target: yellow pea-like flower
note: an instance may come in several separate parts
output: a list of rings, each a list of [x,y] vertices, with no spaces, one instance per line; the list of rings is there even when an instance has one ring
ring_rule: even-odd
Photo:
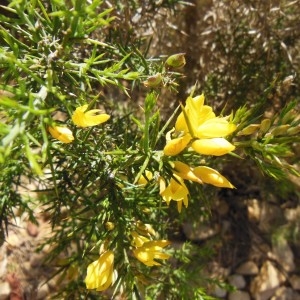
[[[198,153],[206,155],[222,155],[234,150],[234,146],[228,142],[226,143],[224,138],[232,133],[236,130],[236,125],[228,121],[228,117],[216,117],[211,106],[204,105],[204,94],[194,97],[188,97],[184,106],[176,121],[174,131],[182,136],[177,137],[174,139],[170,139],[170,135],[168,132],[166,138],[167,142],[164,148],[164,155],[173,156],[178,154],[188,147],[191,140],[193,140],[192,148]],[[221,150],[217,151],[215,148],[221,146]],[[209,143],[208,139],[213,139]],[[228,149],[232,149],[229,152]]]
[[[99,259],[95,261],[90,264],[89,265],[87,269],[87,275],[85,279],[86,288],[89,289],[96,289],[96,291],[103,291],[107,289],[112,283],[113,277],[113,271],[114,255],[112,251],[107,251],[100,255]]]
[[[155,236],[156,234],[155,230],[153,228],[150,224],[144,224],[140,221],[138,221],[136,227],[137,231],[142,234],[148,236],[150,235]]]
[[[131,234],[133,238],[132,243],[132,245],[136,247],[140,247],[146,242],[150,241],[149,239],[143,236],[138,234],[136,231],[132,231]]]
[[[87,127],[94,126],[98,125],[107,121],[110,117],[109,115],[104,113],[99,113],[102,111],[99,109],[95,109],[89,110],[87,111],[88,106],[87,104],[82,106],[76,108],[76,109],[72,116],[72,121],[73,119],[74,124],[80,127]]]
[[[175,174],[174,173],[174,178],[171,178],[168,186],[166,186],[166,181],[162,178],[159,179],[160,183],[160,194],[167,203],[169,205],[170,201],[173,200],[177,202],[177,208],[180,213],[182,208],[182,202],[187,208],[188,204],[188,198],[189,192],[182,178]]]
[[[62,126],[51,126],[47,128],[52,137],[64,143],[71,143],[74,139],[73,133],[72,132],[69,128]]]
[[[195,182],[202,183],[202,180],[198,177],[197,177],[193,171],[193,168],[192,168],[188,165],[179,161],[172,162],[174,173],[175,174],[179,176],[183,179],[190,180]]]
[[[171,255],[162,252],[163,248],[169,245],[170,243],[169,241],[165,240],[157,240],[155,241],[150,241],[143,243],[143,245],[133,250],[133,253],[136,258],[143,263],[148,266],[161,265],[160,263],[155,260],[157,259],[164,260],[169,258],[170,256]]]
[[[184,150],[190,141],[191,140],[191,136],[188,134],[184,135],[184,136],[167,141],[166,145],[163,150],[164,154],[170,156],[174,156],[178,154]]]
[[[234,150],[235,146],[233,145],[225,139],[223,138],[213,138],[209,139],[199,139],[193,142],[191,146],[196,152],[200,154],[207,155],[220,156],[228,153]]]
[[[206,183],[219,187],[230,188],[234,188],[234,186],[222,175],[217,171],[214,169],[204,166],[198,166],[193,169],[194,174],[198,177],[205,183]]]

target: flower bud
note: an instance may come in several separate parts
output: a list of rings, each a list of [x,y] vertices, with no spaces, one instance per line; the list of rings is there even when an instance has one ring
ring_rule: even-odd
[[[72,131],[68,128],[64,126],[50,126],[49,125],[48,130],[52,137],[64,143],[69,143],[73,142],[74,138]]]
[[[241,130],[237,135],[239,136],[244,135],[250,135],[258,131],[260,127],[260,124],[250,124],[250,125]]]
[[[290,125],[288,124],[284,125],[281,125],[277,127],[274,128],[271,132],[273,136],[276,136],[283,135],[287,134],[287,131],[290,127]]]
[[[265,134],[269,129],[271,125],[271,120],[269,119],[266,119],[262,120],[262,121],[260,125],[260,133]]]
[[[185,53],[177,53],[179,54],[175,54],[168,57],[166,61],[166,65],[168,65],[170,67],[176,68],[180,68],[184,66],[186,63],[185,57]]]
[[[287,135],[292,136],[292,135],[296,135],[296,134],[300,133],[300,127],[299,125],[295,127],[288,128],[287,133]]]
[[[113,222],[109,222],[109,221],[105,223],[105,227],[107,231],[110,231],[114,229],[115,228],[115,224]]]
[[[156,87],[160,85],[162,81],[162,77],[161,73],[158,73],[154,75],[147,78],[147,80],[143,82],[144,86],[147,87]]]
[[[291,110],[287,112],[284,116],[281,121],[282,124],[287,124],[291,122],[295,119],[296,115],[295,111]]]
[[[142,222],[138,221],[137,224],[136,228],[139,233],[145,236],[148,236],[148,234],[155,236],[156,234],[155,230],[153,228],[150,224],[143,224]]]

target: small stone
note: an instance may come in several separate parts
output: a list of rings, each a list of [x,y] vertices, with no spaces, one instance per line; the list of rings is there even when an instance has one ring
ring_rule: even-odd
[[[253,297],[257,300],[266,300],[273,296],[276,290],[285,280],[285,278],[283,274],[279,272],[270,261],[265,261],[261,268],[259,273],[254,279],[251,283],[250,288]]]
[[[236,269],[236,273],[243,275],[254,275],[258,274],[259,270],[256,264],[252,261],[248,261],[242,264]]]
[[[29,221],[27,224],[27,232],[30,236],[35,237],[37,237],[39,233],[39,230],[37,225]]]
[[[219,286],[216,286],[213,292],[213,295],[216,297],[221,298],[225,298],[227,294],[227,291]]]
[[[291,285],[294,290],[300,290],[300,276],[296,275],[292,275],[289,279],[289,281]]]
[[[228,300],[249,300],[251,299],[249,293],[245,291],[236,290],[238,291],[231,292],[228,297]]]
[[[260,202],[256,199],[251,199],[247,201],[248,219],[253,222],[259,222],[260,218],[261,210],[259,203]]]
[[[0,282],[0,300],[5,300],[9,299],[10,294],[11,290],[10,286],[8,282]]]
[[[288,287],[282,286],[276,290],[275,295],[269,300],[298,300],[300,299],[300,295],[297,293],[293,291],[294,290]]]
[[[297,208],[286,208],[284,211],[284,215],[287,221],[292,222],[297,220],[298,218],[299,220],[300,214],[300,206],[295,207]]]
[[[284,216],[282,210],[279,206],[272,204],[268,202],[262,202],[261,207],[260,219],[259,224],[259,228],[262,232],[267,233],[275,226],[279,226],[285,223]]]
[[[234,274],[230,276],[229,276],[228,280],[229,284],[233,286],[237,289],[242,289],[246,286],[246,282],[243,276],[238,274]]]
[[[37,293],[37,300],[42,300],[46,299],[46,298],[49,294],[49,288],[48,284],[44,283],[46,284],[43,284],[38,288]]]
[[[294,255],[289,245],[288,244],[287,240],[283,238],[273,243],[273,252],[275,260],[283,267],[286,272],[290,272],[294,271],[295,267],[294,259]]]

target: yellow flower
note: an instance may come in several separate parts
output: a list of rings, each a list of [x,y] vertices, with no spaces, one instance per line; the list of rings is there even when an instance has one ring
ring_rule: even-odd
[[[156,241],[152,241],[144,242],[143,245],[133,250],[133,253],[136,258],[143,263],[148,266],[161,265],[160,263],[155,260],[157,259],[163,259],[161,260],[167,259],[171,256],[167,254],[162,252],[163,248],[170,244],[170,242],[166,240],[158,240]]]
[[[172,200],[177,201],[177,208],[180,213],[182,208],[182,202],[187,208],[188,204],[188,198],[189,192],[182,178],[175,174],[174,173],[174,178],[171,178],[171,179],[168,186],[166,188],[166,183],[164,179],[162,178],[159,179],[160,187],[160,194],[167,203],[169,205],[170,201]]]
[[[72,121],[73,119],[74,124],[80,127],[86,127],[98,125],[107,121],[110,117],[108,114],[100,114],[101,110],[97,109],[86,111],[88,107],[87,103],[86,105],[81,106],[76,108],[76,109],[72,116]]]
[[[236,130],[236,126],[228,121],[228,117],[216,117],[215,114],[210,106],[204,105],[204,94],[193,98],[188,96],[185,107],[178,117],[175,124],[175,129],[181,136],[174,139],[170,139],[170,135],[167,134],[167,142],[164,151],[164,155],[176,155],[183,151],[193,138],[192,148],[198,153],[208,155],[223,155],[235,149],[235,147],[226,140],[224,138]],[[216,147],[218,147],[221,143],[221,150],[217,151]]]
[[[200,154],[207,155],[221,156],[230,152],[234,150],[235,146],[233,145],[225,139],[223,138],[213,138],[209,139],[199,139],[193,142],[191,146],[196,152]]]
[[[86,287],[88,289],[95,289],[98,291],[103,291],[107,289],[111,284],[113,279],[113,269],[114,255],[112,251],[106,251],[100,256],[98,260],[95,261],[90,264],[89,265],[87,269],[87,275],[85,279]]]
[[[153,228],[150,224],[144,224],[140,221],[138,221],[136,225],[136,227],[137,231],[144,235],[148,235],[148,236],[150,235],[155,236],[156,234],[155,230]]]
[[[149,239],[143,236],[138,234],[136,231],[132,231],[131,234],[133,238],[132,243],[132,245],[136,247],[140,247],[146,242],[150,241]]]
[[[47,128],[52,137],[64,143],[71,143],[74,139],[73,133],[72,132],[69,128],[61,126],[51,126]]]
[[[146,186],[144,185],[148,184],[149,181],[153,179],[153,175],[151,171],[147,170],[145,170],[145,176],[143,175],[141,175],[137,183],[138,183],[138,185]]]
[[[186,164],[179,161],[176,161],[172,163],[173,165],[174,174],[175,174],[179,176],[183,179],[185,179],[200,183],[202,183],[202,180],[194,174],[193,169],[194,168],[192,168]]]
[[[184,112],[180,113],[175,124],[175,129],[178,131],[183,131],[187,133],[191,130],[190,134],[194,137],[198,127],[205,122],[210,119],[215,118],[215,114],[210,106],[204,105],[204,101],[205,99],[203,94],[194,98],[190,97],[187,98],[185,107],[184,108]],[[186,118],[189,121],[190,129],[186,122]]]
[[[179,161],[176,161],[171,164],[173,164],[174,174],[178,175],[179,176],[183,179],[185,179],[200,183],[206,183],[211,184],[218,187],[233,188],[235,187],[223,176],[217,171],[211,168],[204,166],[200,166],[193,168]]]
[[[234,186],[223,176],[217,171],[211,168],[204,166],[198,166],[193,169],[193,173],[198,177],[205,183],[206,183],[219,187],[230,188],[234,188]]]
[[[163,150],[165,155],[169,156],[173,156],[178,154],[184,150],[190,141],[191,140],[191,136],[189,134],[185,134],[185,135],[174,139],[168,138],[168,136],[170,136],[171,131],[167,133],[167,142],[166,145]]]

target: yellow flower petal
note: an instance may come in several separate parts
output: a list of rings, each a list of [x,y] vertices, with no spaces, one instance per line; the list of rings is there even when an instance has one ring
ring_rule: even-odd
[[[185,115],[182,111],[180,115],[179,115],[175,124],[175,129],[178,131],[183,131],[186,133],[190,132],[186,123],[186,118],[187,118],[193,132],[194,133],[200,125],[204,123],[207,119],[215,118],[215,114],[210,106],[203,105],[204,103],[204,96],[202,93],[202,95],[194,97],[195,98],[189,97],[187,98],[185,108],[184,107]]]
[[[74,139],[73,133],[72,132],[69,128],[61,126],[51,126],[47,128],[52,137],[64,143],[71,143]]]
[[[192,168],[186,164],[179,161],[174,161],[173,164],[174,174],[175,174],[181,177],[181,178],[193,181],[200,183],[202,183],[201,179],[195,175]]]
[[[198,126],[194,133],[197,138],[218,138],[227,136],[236,130],[236,125],[233,124],[228,122],[225,118],[220,118],[216,117],[205,121],[202,125]]]
[[[143,263],[148,266],[160,265],[160,263],[154,260],[157,259],[167,259],[171,256],[167,254],[162,252],[163,248],[170,244],[170,242],[166,240],[158,240],[156,241],[150,241],[143,244],[143,246],[139,247],[138,248],[133,250],[133,253],[135,257]]]
[[[105,290],[111,285],[113,277],[113,269],[114,255],[112,251],[105,251],[99,258],[99,259],[93,262],[88,266],[87,270],[87,274],[85,280],[87,290],[88,289],[95,289],[98,291],[103,291]]]
[[[109,115],[105,114],[98,114],[102,111],[98,109],[95,109],[87,111],[86,111],[88,107],[87,103],[86,105],[81,106],[76,108],[76,109],[72,116],[72,121],[73,119],[74,124],[80,127],[88,127],[98,125],[107,121],[110,117]]]
[[[217,171],[211,168],[204,166],[198,166],[200,167],[195,167],[193,171],[204,183],[206,183],[219,187],[230,188],[234,188],[234,186],[223,176]]]
[[[132,243],[132,245],[136,247],[140,247],[144,245],[143,244],[151,240],[149,240],[149,239],[143,236],[138,234],[136,231],[132,231],[131,234],[133,238]]]
[[[226,139],[222,138],[214,138],[210,139],[200,139],[193,142],[191,146],[197,153],[205,155],[209,155],[220,156],[228,153],[234,150],[235,146],[228,142]]]
[[[174,156],[178,154],[183,151],[190,141],[191,140],[191,136],[189,135],[185,135],[183,136],[178,138],[172,139],[174,140],[167,141],[166,146],[165,146],[163,151],[165,155],[170,156]]]
[[[182,201],[187,208],[188,204],[188,198],[189,192],[185,184],[184,183],[183,179],[178,176],[174,174],[174,177],[177,179],[171,178],[171,179],[168,186],[166,188],[165,183],[165,182],[162,178],[160,181],[160,194],[167,203],[169,205],[170,201],[172,200],[177,201],[178,211],[181,212],[182,203]]]
[[[144,186],[147,185],[149,181],[153,179],[153,175],[151,171],[147,170],[145,170],[145,175],[146,176],[142,175],[141,176],[138,180],[137,184],[140,185]]]

